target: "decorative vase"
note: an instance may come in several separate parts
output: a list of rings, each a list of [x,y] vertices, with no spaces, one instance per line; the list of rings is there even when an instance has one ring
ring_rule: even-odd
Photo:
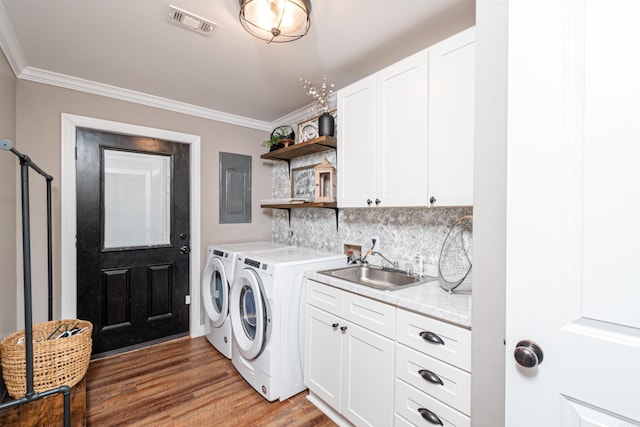
[[[334,132],[335,126],[334,117],[330,114],[328,112],[324,112],[318,119],[318,136],[334,136]]]
[[[281,143],[278,144],[272,145],[271,144],[269,151],[271,152],[285,147],[285,145]]]

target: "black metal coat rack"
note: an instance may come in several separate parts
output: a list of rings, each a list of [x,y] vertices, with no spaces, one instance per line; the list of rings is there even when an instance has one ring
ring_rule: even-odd
[[[46,182],[47,214],[48,277],[48,320],[52,321],[52,229],[51,184],[53,177],[45,172],[39,167],[27,156],[15,149],[10,140],[0,140],[0,150],[10,151],[18,157],[21,168],[22,223],[24,300],[25,332],[26,387],[25,397],[0,404],[0,411],[11,407],[15,407],[53,395],[62,393],[64,409],[63,415],[65,427],[70,427],[70,398],[71,388],[65,385],[39,393],[34,392],[33,366],[32,307],[31,266],[30,227],[29,196],[29,167],[45,178]]]

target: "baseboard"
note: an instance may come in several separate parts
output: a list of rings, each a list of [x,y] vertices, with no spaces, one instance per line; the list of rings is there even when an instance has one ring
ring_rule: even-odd
[[[344,417],[340,414],[333,408],[312,392],[310,391],[306,398],[315,406],[335,423],[340,427],[352,427],[353,425]]]

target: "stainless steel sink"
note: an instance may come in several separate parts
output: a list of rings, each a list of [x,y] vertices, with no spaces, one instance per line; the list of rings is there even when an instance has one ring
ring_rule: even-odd
[[[437,279],[426,276],[422,278],[410,275],[402,271],[377,267],[368,265],[356,265],[343,268],[330,270],[320,271],[318,273],[333,277],[339,278],[344,280],[382,290],[395,290],[405,288],[409,286],[417,285]]]

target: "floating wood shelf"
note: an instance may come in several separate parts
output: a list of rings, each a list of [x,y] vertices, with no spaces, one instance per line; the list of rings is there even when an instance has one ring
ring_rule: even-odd
[[[337,148],[337,141],[335,137],[325,136],[314,139],[269,152],[259,156],[264,159],[275,160],[285,160],[289,165],[290,159],[310,154],[317,153]],[[336,230],[338,227],[338,213],[337,202],[307,202],[305,203],[269,204],[261,204],[261,208],[284,209],[288,210],[289,222],[291,221],[291,209],[304,208],[329,208],[335,210],[336,222]]]
[[[264,159],[275,160],[291,160],[289,159],[337,148],[337,141],[335,137],[324,136],[307,141],[291,145],[287,147],[272,151],[261,155],[260,157]],[[316,206],[308,206],[311,207],[318,207]]]
[[[336,225],[336,232],[339,226],[338,219],[338,211],[337,202],[305,202],[307,203],[285,204],[262,204],[260,208],[282,209],[286,209],[288,213],[289,226],[291,222],[291,209],[304,208],[326,208],[333,209],[335,213]]]
[[[290,209],[293,208],[337,208],[337,202],[306,202],[304,203],[279,204],[262,204],[260,208]]]

